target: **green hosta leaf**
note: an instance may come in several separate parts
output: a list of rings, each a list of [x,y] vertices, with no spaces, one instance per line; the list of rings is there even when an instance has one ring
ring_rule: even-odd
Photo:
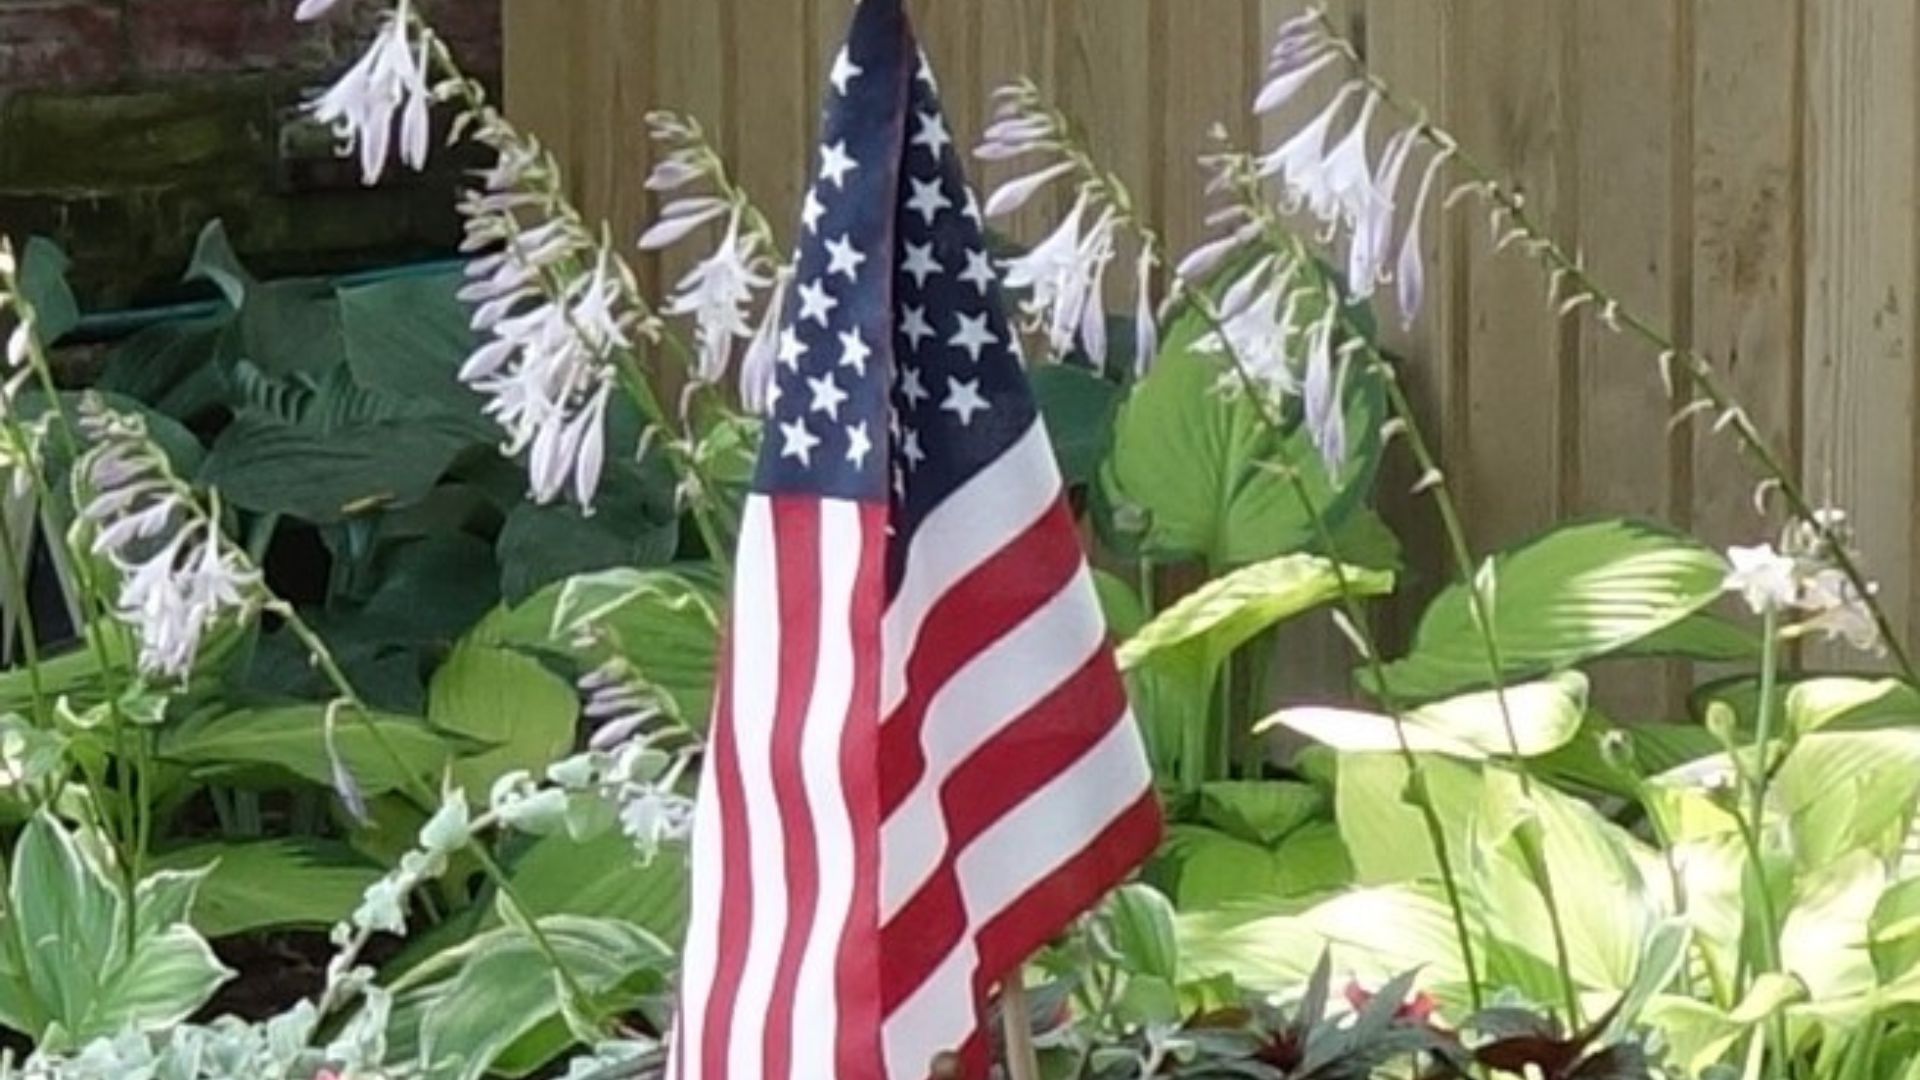
[[[243,306],[248,292],[257,282],[242,264],[232,246],[223,221],[216,219],[204,226],[199,235],[185,277],[186,281],[205,281],[218,288],[230,306],[237,311]]]
[[[1181,956],[1187,979],[1229,976],[1243,989],[1293,996],[1306,983],[1321,955],[1330,952],[1332,967],[1365,986],[1380,986],[1407,972],[1418,969],[1421,984],[1453,1010],[1467,1006],[1469,1000],[1452,913],[1436,887],[1403,885],[1352,890],[1293,913],[1250,916],[1242,911],[1184,913],[1179,922]]]
[[[1194,910],[1238,903],[1267,902],[1328,890],[1345,884],[1352,879],[1352,866],[1335,830],[1329,825],[1308,825],[1296,831],[1275,848],[1256,844],[1205,826],[1177,825],[1170,828],[1155,879],[1167,882],[1181,910]]]
[[[433,726],[494,745],[492,749],[454,763],[453,778],[474,799],[483,799],[499,776],[519,768],[539,774],[547,765],[566,755],[575,744],[580,701],[572,686],[529,656],[499,648],[464,642],[435,673],[429,688],[428,720]]]
[[[1204,785],[1201,790],[1200,816],[1208,823],[1244,840],[1266,846],[1276,844],[1307,823],[1320,817],[1329,810],[1329,799],[1320,789],[1308,784],[1278,781],[1219,781]]]
[[[1614,654],[1620,657],[1673,657],[1723,663],[1758,660],[1761,652],[1761,641],[1758,635],[1748,629],[1709,611],[1701,611],[1637,641]]]
[[[1802,734],[1824,730],[1865,730],[1902,727],[1920,727],[1920,690],[1899,679],[1869,679],[1838,677],[1815,677],[1796,682],[1788,689],[1785,701],[1785,716],[1792,730]]]
[[[1338,758],[1335,792],[1337,822],[1359,882],[1372,886],[1438,876],[1438,866],[1429,833],[1417,805],[1408,801],[1411,791],[1407,764],[1398,754],[1341,753]],[[1481,778],[1478,769],[1450,758],[1423,756],[1420,762],[1425,789],[1438,814],[1449,851],[1462,851],[1468,826],[1481,799]]]
[[[1806,986],[1814,1000],[1834,1000],[1868,992],[1877,984],[1870,951],[1874,912],[1887,883],[1887,872],[1882,862],[1867,850],[1850,851],[1826,865],[1811,867],[1795,884],[1794,908],[1786,915],[1780,934],[1781,965]]]
[[[156,934],[140,938],[127,962],[118,968],[103,982],[93,1008],[68,1029],[75,1043],[117,1035],[131,1028],[150,1031],[163,1029],[187,1019],[211,998],[216,990],[234,974],[220,962],[206,941],[187,924],[177,923]]]
[[[345,845],[307,838],[287,838],[246,842],[226,841],[203,844],[168,852],[153,861],[162,869],[198,869],[207,871],[192,918],[193,925],[212,938],[271,928],[326,929],[351,913],[365,890],[383,871]]]
[[[533,841],[508,867],[517,897],[535,917],[560,914],[623,920],[638,926],[676,948],[686,929],[689,883],[686,854],[677,848],[664,848],[650,861],[642,861],[625,835],[616,830],[579,842],[562,832]]]
[[[324,706],[299,705],[204,714],[163,730],[158,747],[161,758],[177,764],[214,770],[269,766],[286,770],[316,784],[331,785],[333,768],[324,743]],[[408,783],[407,772],[416,777],[437,777],[463,746],[413,717],[376,713],[369,717],[343,710],[336,728],[336,746],[360,789],[369,795],[394,791]],[[377,726],[385,742],[373,734],[368,725]],[[389,746],[399,755],[398,763],[386,753]]]
[[[1148,885],[1132,884],[1117,890],[1108,901],[1105,912],[1112,935],[1113,944],[1120,954],[1129,974],[1155,977],[1172,984],[1177,982],[1179,974],[1179,953],[1174,923],[1175,913],[1172,903],[1163,895]]]
[[[1214,566],[1237,566],[1312,546],[1316,531],[1286,478],[1272,471],[1275,465],[1299,469],[1310,494],[1335,529],[1368,495],[1380,455],[1379,429],[1385,413],[1383,391],[1372,373],[1355,373],[1347,379],[1346,412],[1354,449],[1339,476],[1330,479],[1304,430],[1294,422],[1284,436],[1271,431],[1250,399],[1220,393],[1225,360],[1197,352],[1193,346],[1209,330],[1201,316],[1191,311],[1174,321],[1155,369],[1132,389],[1115,422],[1114,446],[1102,478],[1109,500],[1126,514],[1145,517],[1140,547],[1157,560],[1199,558]]]
[[[1119,661],[1124,670],[1151,663],[1210,671],[1258,633],[1339,597],[1339,573],[1334,563],[1312,555],[1290,555],[1249,566],[1210,581],[1159,614],[1119,648]],[[1345,572],[1349,588],[1361,596],[1380,596],[1392,590],[1393,574],[1347,566]]]
[[[1483,691],[1435,702],[1408,711],[1401,725],[1385,714],[1324,707],[1295,707],[1281,710],[1255,727],[1259,733],[1281,726],[1345,752],[1395,752],[1404,744],[1415,752],[1436,753],[1472,760],[1515,756],[1536,757],[1561,749],[1576,736],[1586,713],[1588,686],[1585,676],[1570,671],[1543,681],[1508,687],[1503,692]]]
[[[80,314],[77,302],[66,278],[71,262],[66,253],[50,240],[36,236],[27,241],[20,255],[18,277],[20,293],[34,311],[36,335],[44,348],[55,344],[79,323]]]
[[[432,488],[460,452],[475,442],[473,434],[458,423],[436,418],[406,418],[356,421],[328,431],[250,413],[239,418],[219,436],[201,469],[199,482],[219,489],[235,506],[261,513],[283,513],[317,523],[330,523],[383,506],[416,502]]]
[[[1494,559],[1492,619],[1507,682],[1533,677],[1622,651],[1688,618],[1719,596],[1727,567],[1719,555],[1688,538],[1627,520],[1609,520],[1560,528]],[[1482,629],[1475,623],[1468,586],[1456,582],[1435,599],[1422,617],[1410,655],[1387,666],[1386,677],[1396,696],[1433,699],[1491,683]],[[1358,675],[1369,691],[1377,691],[1370,671]]]
[[[1795,858],[1806,868],[1821,867],[1858,850],[1871,850],[1890,857],[1900,850],[1905,840],[1905,824],[1915,800],[1920,798],[1920,731],[1888,730],[1884,731],[1813,734],[1800,739],[1776,771],[1770,798],[1793,824]]]
[[[483,436],[492,426],[480,414],[481,397],[458,381],[457,372],[476,344],[469,326],[470,309],[455,297],[463,277],[456,271],[428,276],[406,277],[340,290],[338,296],[347,362],[357,382],[368,388],[435,405],[451,415],[468,419]]]
[[[50,1051],[69,1050],[94,1039],[135,1031],[153,1031],[176,1023],[198,1010],[232,973],[220,964],[209,946],[186,923],[201,875],[164,873],[142,882],[137,894],[139,912],[130,914],[119,893],[76,836],[50,815],[42,814],[30,821],[16,845],[9,891],[11,925],[5,975],[10,983],[0,998],[0,1009]],[[16,942],[24,946],[24,954],[12,952]]]
[[[570,1046],[558,986],[550,963],[527,934],[516,928],[505,927],[481,934],[408,972],[394,983],[395,1001],[389,1032],[392,1058],[400,1060],[418,1053],[431,1063],[430,1075],[445,1080],[477,1080],[495,1069],[508,1076],[523,1076],[541,1067]],[[541,930],[582,988],[610,1015],[629,1010],[663,989],[671,955],[663,944],[637,927],[613,920],[552,916],[538,920]]]
[[[620,569],[576,577],[558,587],[547,637],[554,641],[567,641],[594,626],[611,641],[611,650],[632,663],[647,681],[665,693],[683,721],[703,726],[709,713],[719,637],[719,597],[707,585],[676,571]]]
[[[127,914],[111,882],[63,825],[44,812],[31,821],[16,842],[9,892],[14,939],[28,950],[18,965],[44,1018],[70,1028],[92,1008],[107,975],[125,961],[124,927]]]
[[[1667,874],[1656,853],[1585,803],[1538,783],[1527,784],[1513,774],[1490,766],[1484,772],[1481,804],[1470,837],[1472,895],[1496,930],[1499,944],[1537,961],[1536,970],[1548,970],[1555,952],[1546,896],[1550,888],[1562,917],[1573,975],[1583,987],[1617,994],[1631,985],[1646,941],[1669,912]],[[1550,980],[1534,991],[1551,993],[1556,983]]]
[[[1096,594],[1110,632],[1116,639],[1124,640],[1133,636],[1149,621],[1150,616],[1138,594],[1128,582],[1110,572],[1096,568],[1091,571]]]
[[[1065,364],[1047,364],[1032,369],[1030,375],[1034,396],[1045,420],[1065,483],[1076,486],[1095,479],[1112,443],[1114,419],[1120,403],[1122,388],[1086,368]]]

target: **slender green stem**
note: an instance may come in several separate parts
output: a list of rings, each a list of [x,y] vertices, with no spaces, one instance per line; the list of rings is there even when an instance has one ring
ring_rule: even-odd
[[[1752,868],[1762,921],[1760,929],[1761,962],[1766,972],[1779,972],[1782,966],[1779,937],[1782,928],[1773,899],[1765,855],[1766,804],[1773,766],[1771,753],[1780,646],[1778,612],[1770,606],[1763,614],[1763,649],[1752,759],[1742,771],[1747,785],[1746,811],[1741,826]],[[1785,1018],[1777,1013],[1770,1019],[1768,1036],[1776,1060],[1789,1075],[1793,1069]]]
[[[1382,705],[1392,721],[1400,757],[1407,768],[1412,800],[1425,826],[1452,917],[1472,1006],[1477,1011],[1484,1007],[1483,993],[1464,904],[1443,823],[1432,801],[1423,766],[1406,735],[1406,713],[1394,691],[1377,644],[1370,634],[1363,602],[1340,555],[1338,542],[1312,493],[1293,464],[1279,461],[1274,470],[1286,479],[1307,516],[1334,575],[1341,604],[1377,688]],[[1220,339],[1232,365],[1267,426],[1276,432],[1283,430],[1281,419],[1257,388],[1244,361],[1226,333],[1218,314],[1206,297],[1196,295],[1193,306]]]
[[[391,761],[404,786],[408,799],[430,814],[438,804],[431,791],[410,767],[338,664],[329,647],[290,604],[276,597],[267,602],[267,609],[279,617],[302,644],[342,701],[357,715],[380,750]],[[605,1019],[530,910],[519,898],[504,872],[479,841],[470,837],[465,845],[519,916],[534,944],[548,962],[579,1009],[597,1023]]]
[[[45,727],[48,717],[46,696],[43,683],[38,636],[31,608],[26,569],[21,563],[11,525],[4,510],[0,508],[0,556],[7,578],[9,603],[20,626],[22,653],[26,663],[32,705],[36,726]],[[16,468],[32,468],[31,461],[21,460]]]

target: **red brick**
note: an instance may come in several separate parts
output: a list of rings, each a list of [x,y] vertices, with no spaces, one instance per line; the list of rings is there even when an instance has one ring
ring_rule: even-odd
[[[122,74],[121,16],[117,5],[102,0],[18,0],[0,5],[0,91],[55,87],[71,88],[112,83]]]
[[[137,74],[147,79],[199,74],[277,69],[309,60],[317,39],[292,19],[292,0],[128,0],[127,11],[132,63]]]

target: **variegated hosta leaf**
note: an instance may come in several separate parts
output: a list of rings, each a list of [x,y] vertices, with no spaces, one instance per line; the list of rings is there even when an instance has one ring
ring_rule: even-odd
[[[33,1036],[44,1050],[61,1051],[128,1030],[153,1031],[180,1022],[202,1006],[231,974],[186,921],[203,873],[163,872],[141,883],[133,913],[81,839],[48,813],[28,823],[16,845],[9,888],[11,926],[6,928],[6,963],[0,967],[6,1023]]]
[[[1483,691],[1435,702],[1409,711],[1398,725],[1392,716],[1366,711],[1320,707],[1283,708],[1255,727],[1260,733],[1281,726],[1345,752],[1396,752],[1402,748],[1402,735],[1407,749],[1473,760],[1510,756],[1534,757],[1550,753],[1568,744],[1578,732],[1586,711],[1589,684],[1584,675],[1570,671],[1542,681],[1505,688],[1504,692]]]
[[[1491,574],[1479,574],[1504,670],[1501,679],[1512,683],[1623,651],[1695,613],[1719,596],[1727,568],[1721,556],[1690,538],[1631,521],[1611,520],[1562,527],[1494,558]],[[1390,690],[1403,699],[1428,700],[1491,684],[1484,629],[1476,618],[1468,585],[1456,582],[1435,599],[1422,617],[1410,655],[1386,666]],[[1363,686],[1376,691],[1370,671],[1358,673]]]
[[[1148,664],[1193,665],[1207,670],[1223,661],[1236,649],[1262,631],[1337,598],[1341,592],[1334,562],[1316,556],[1290,555],[1246,567],[1210,581],[1164,611],[1119,648],[1119,661],[1124,670]],[[1345,567],[1348,587],[1361,596],[1377,596],[1391,591],[1395,576],[1384,571]]]

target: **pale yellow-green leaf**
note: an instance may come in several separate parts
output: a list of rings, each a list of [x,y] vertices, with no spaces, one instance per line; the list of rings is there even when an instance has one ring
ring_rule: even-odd
[[[1575,737],[1586,714],[1588,679],[1575,671],[1497,691],[1475,692],[1411,709],[1399,723],[1390,715],[1369,711],[1319,707],[1284,708],[1256,725],[1257,733],[1281,726],[1345,752],[1398,752],[1404,746],[1416,752],[1436,753],[1469,760],[1516,756],[1535,757],[1558,751]]]
[[[1288,555],[1249,566],[1212,580],[1162,612],[1119,648],[1119,660],[1123,670],[1150,663],[1167,663],[1211,668],[1261,631],[1341,596],[1335,563],[1312,555]],[[1347,587],[1359,596],[1379,596],[1391,590],[1394,578],[1389,572],[1346,566]]]

